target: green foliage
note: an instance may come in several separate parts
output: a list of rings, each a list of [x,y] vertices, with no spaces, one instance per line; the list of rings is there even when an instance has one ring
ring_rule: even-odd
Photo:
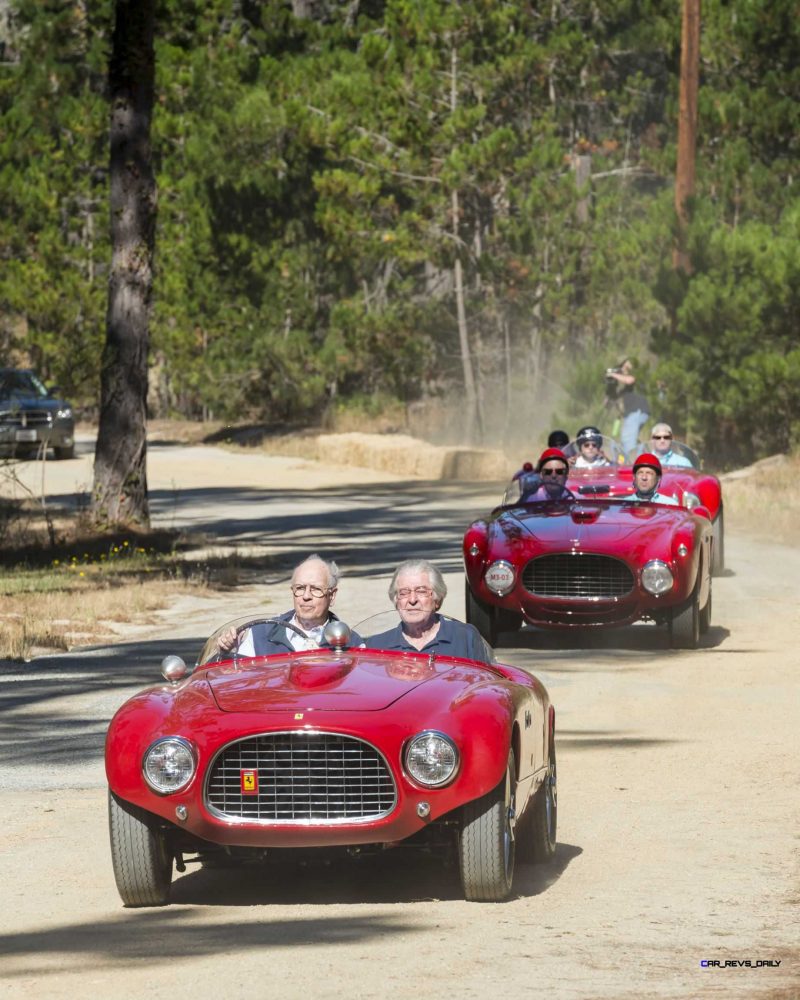
[[[690,276],[673,272],[673,191],[680,40],[679,9],[664,0],[559,0],[551,4],[499,4],[490,0],[398,0],[326,5],[324,19],[295,20],[284,1],[160,0],[153,147],[159,191],[156,273],[152,329],[154,407],[164,414],[316,422],[358,400],[399,400],[464,392],[453,283],[456,260],[463,272],[467,335],[487,440],[522,424],[528,434],[547,429],[555,411],[568,425],[613,419],[604,404],[602,370],[626,352],[638,355],[643,386],[682,432],[721,462],[793,445],[797,439],[796,358],[797,204],[793,183],[800,131],[800,28],[789,0],[711,0],[704,4],[696,193],[692,206]],[[94,399],[103,334],[108,250],[105,77],[113,0],[17,0],[0,79],[0,339],[7,357],[28,359],[86,404]],[[578,156],[590,167],[588,184],[576,186]]]
[[[57,381],[69,394],[93,395],[102,344],[106,289],[104,275],[108,261],[105,126],[107,110],[103,95],[110,3],[79,5],[62,0],[26,1],[17,4],[12,52],[19,51],[19,61],[7,60],[0,69],[0,259],[0,332],[5,360],[30,360],[48,380]]]

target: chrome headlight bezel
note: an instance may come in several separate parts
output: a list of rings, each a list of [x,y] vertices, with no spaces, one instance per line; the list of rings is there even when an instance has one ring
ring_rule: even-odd
[[[493,561],[484,572],[484,582],[489,590],[498,597],[504,596],[511,592],[515,586],[517,573],[516,568],[507,560],[502,559]],[[499,572],[505,581],[498,585],[498,581],[492,581],[492,573],[496,574]]]
[[[460,766],[460,754],[456,744],[448,735],[436,730],[424,730],[413,737],[406,743],[403,753],[403,764],[405,772],[415,784],[425,788],[441,788],[452,782],[457,774]],[[437,749],[442,755],[442,760],[438,762],[439,770],[436,775],[425,774],[421,766],[426,758],[430,762]],[[422,756],[415,756],[415,751],[419,752]],[[429,766],[435,766],[429,762]]]
[[[195,748],[189,740],[178,736],[169,736],[157,739],[148,748],[142,757],[142,774],[148,786],[157,794],[166,796],[182,790],[188,785],[195,775],[197,767],[197,757]],[[174,768],[176,759],[180,760],[180,771],[170,780],[166,780],[167,776],[163,771],[159,782],[158,759],[161,754],[161,768],[167,770]],[[171,750],[171,760],[167,755]]]
[[[670,591],[674,585],[674,576],[667,563],[658,559],[648,560],[642,568],[641,575],[641,582],[644,589],[654,596],[660,596]]]

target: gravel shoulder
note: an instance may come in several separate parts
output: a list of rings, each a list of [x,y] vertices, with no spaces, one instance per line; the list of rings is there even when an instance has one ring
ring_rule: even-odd
[[[169,651],[194,656],[206,634],[222,621],[253,608],[284,609],[289,568],[300,553],[316,550],[337,557],[346,573],[336,610],[352,622],[381,610],[392,565],[422,551],[443,566],[451,590],[445,608],[456,617],[464,613],[459,548],[461,527],[495,500],[496,485],[444,483],[292,458],[168,445],[151,449],[149,477],[156,522],[205,533],[211,545],[269,553],[271,570],[248,588],[180,601],[147,627],[130,627],[116,645],[0,667],[0,805],[4,819],[0,856],[0,991],[9,998],[230,996],[335,997],[484,997],[490,992],[525,998],[541,992],[564,998],[800,997],[799,877],[797,764],[800,736],[796,648],[800,551],[731,536],[728,574],[714,581],[714,624],[698,652],[667,651],[661,631],[646,625],[564,643],[550,635],[523,630],[500,655],[542,677],[556,706],[559,762],[559,846],[554,866],[519,869],[514,900],[498,905],[467,904],[460,898],[457,873],[396,850],[372,861],[238,873],[190,870],[177,878],[172,906],[148,911],[123,910],[114,887],[107,841],[102,745],[107,719],[130,692],[157,678],[158,662]],[[87,479],[83,458],[60,464],[48,490],[65,498]],[[779,967],[701,968],[702,960],[780,961]]]

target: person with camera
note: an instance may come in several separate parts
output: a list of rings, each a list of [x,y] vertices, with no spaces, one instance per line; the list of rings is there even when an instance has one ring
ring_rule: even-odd
[[[632,362],[626,357],[617,367],[607,369],[605,376],[607,385],[614,388],[622,408],[622,421],[620,434],[621,444],[627,458],[631,460],[637,449],[640,431],[649,418],[649,404],[646,397],[635,388],[636,382]]]

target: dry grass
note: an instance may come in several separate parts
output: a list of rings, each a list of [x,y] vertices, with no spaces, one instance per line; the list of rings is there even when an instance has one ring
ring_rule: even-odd
[[[123,533],[113,536],[88,533],[86,523],[62,513],[52,519],[56,540],[34,511],[17,508],[12,519],[6,523],[0,558],[0,659],[24,659],[43,651],[58,651],[107,641],[115,637],[114,622],[145,624],[153,620],[152,613],[165,607],[182,595],[235,586],[241,582],[243,566],[237,555],[193,558],[190,545],[172,532]]]
[[[178,586],[175,580],[156,579],[137,581],[125,581],[109,586],[95,580],[78,587],[70,587],[42,592],[31,590],[4,597],[2,614],[0,618],[0,658],[25,659],[38,652],[67,650],[76,646],[92,645],[113,639],[116,635],[112,623],[136,621],[143,624],[154,620],[149,613],[166,606],[180,593],[204,588],[202,581],[182,581]]]
[[[779,456],[761,462],[723,479],[723,493],[727,530],[765,540],[795,546],[800,545],[800,492],[797,487],[800,476],[800,456]]]

